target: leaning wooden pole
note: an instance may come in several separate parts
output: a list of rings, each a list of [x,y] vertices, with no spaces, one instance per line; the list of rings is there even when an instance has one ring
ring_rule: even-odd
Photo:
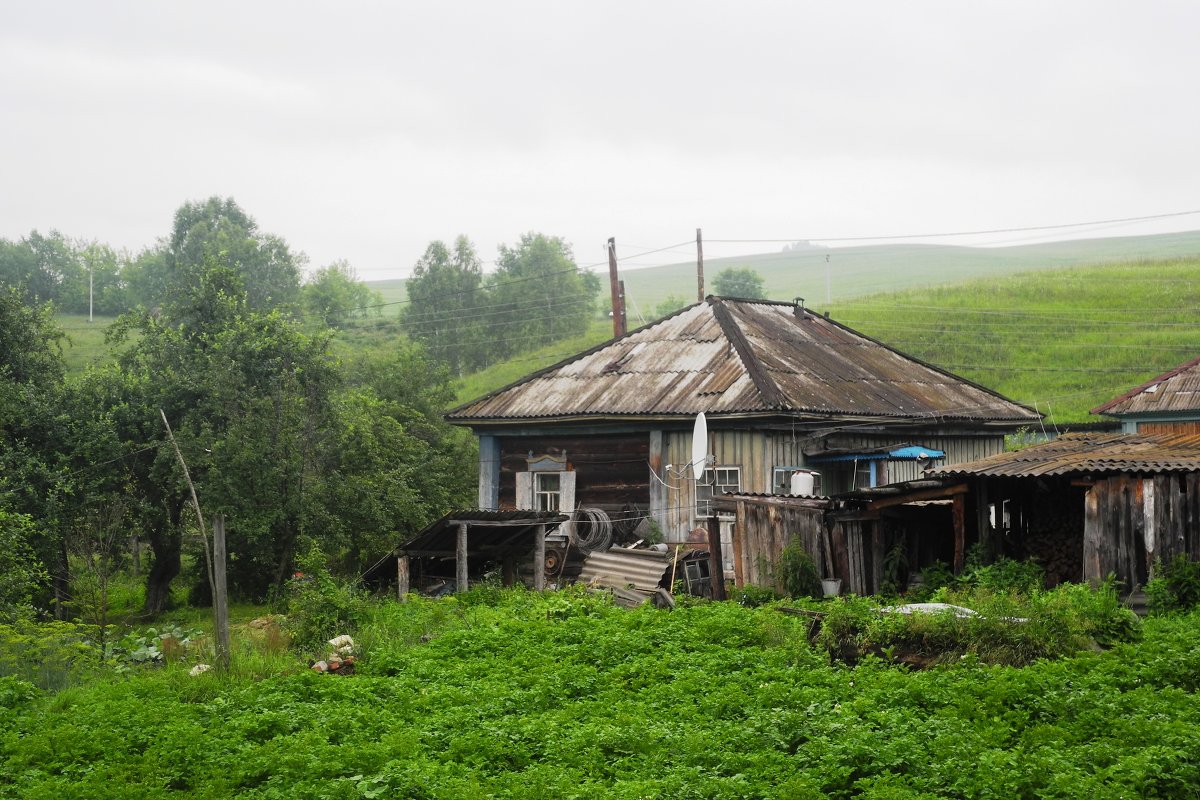
[[[182,470],[190,491],[192,503],[198,520],[207,570],[210,589],[215,594],[213,567],[207,535],[207,530],[193,482],[188,468],[176,441],[164,411],[160,407],[160,413],[170,441]]]

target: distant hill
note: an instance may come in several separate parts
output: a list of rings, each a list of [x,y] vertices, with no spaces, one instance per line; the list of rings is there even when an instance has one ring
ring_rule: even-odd
[[[1104,238],[997,247],[970,247],[932,244],[891,244],[833,248],[801,241],[786,245],[779,251],[705,260],[705,271],[708,293],[717,274],[728,267],[751,267],[763,277],[768,298],[785,300],[804,296],[809,306],[820,307],[873,293],[960,282],[972,279],[1040,269],[1193,256],[1200,256],[1200,231],[1137,236]],[[652,320],[654,307],[673,295],[690,302],[695,299],[696,269],[694,261],[620,271],[620,277],[625,282],[630,325]],[[406,300],[405,279],[367,282],[368,287],[380,291],[386,303]]]
[[[1100,419],[1089,415],[1088,410],[1164,371],[1200,355],[1200,257],[1154,261],[1131,261],[990,275],[956,283],[837,300],[830,310],[832,318],[899,350],[971,380],[1036,409],[1047,416],[1046,428]],[[610,338],[612,329],[598,322],[586,337],[530,353],[464,378],[459,384],[458,401],[470,400]]]
[[[1032,270],[1200,255],[1200,231],[1142,236],[1106,238],[989,248],[923,244],[895,244],[832,248],[798,245],[788,251],[704,260],[708,293],[717,274],[727,267],[750,267],[763,277],[768,298],[786,300],[804,296],[809,306],[821,308],[867,294],[945,284]],[[623,271],[631,325],[651,318],[654,307],[672,295],[695,300],[696,272],[695,261]]]

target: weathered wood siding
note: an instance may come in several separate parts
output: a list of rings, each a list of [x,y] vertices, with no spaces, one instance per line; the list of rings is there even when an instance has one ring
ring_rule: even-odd
[[[828,551],[824,517],[827,504],[823,501],[812,501],[807,505],[739,499],[733,539],[734,557],[737,585],[773,586],[778,592],[784,589],[774,568],[783,550],[791,541],[798,540],[813,560],[822,576],[831,578],[827,566],[832,557]]]
[[[739,467],[741,471],[741,491],[749,493],[769,493],[771,476],[766,439],[764,432],[747,430],[710,430],[708,450],[713,467]],[[686,477],[681,476],[677,467],[673,474],[663,475],[667,484],[664,535],[668,542],[686,542],[688,532],[703,524],[696,514],[695,480],[691,479],[689,471],[685,471]],[[686,464],[691,460],[692,444],[691,431],[676,431],[664,433],[665,444],[664,463],[674,465]]]
[[[1200,555],[1200,473],[1146,476],[1118,475],[1097,480],[1085,496],[1085,517],[1083,551],[1083,580],[1100,581],[1112,573],[1128,590],[1146,583],[1156,560],[1166,562],[1181,554]]]
[[[516,473],[526,471],[528,454],[560,456],[565,451],[570,469],[576,473],[575,498],[577,505],[602,508],[609,512],[618,511],[628,504],[644,511],[649,507],[649,433],[606,435],[523,437],[498,437],[500,465],[499,486],[499,509],[515,508]]]
[[[1170,422],[1138,422],[1137,427],[1137,433],[1172,433],[1179,434],[1200,435],[1200,421],[1196,420],[1181,421]]]

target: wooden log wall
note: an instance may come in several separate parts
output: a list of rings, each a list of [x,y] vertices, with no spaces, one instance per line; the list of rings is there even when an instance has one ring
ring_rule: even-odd
[[[649,433],[633,434],[519,437],[499,437],[500,478],[499,506],[502,510],[515,508],[516,473],[526,471],[528,454],[559,456],[565,451],[569,466],[576,474],[576,505],[602,508],[610,512],[618,512],[628,504],[644,512],[649,503]]]

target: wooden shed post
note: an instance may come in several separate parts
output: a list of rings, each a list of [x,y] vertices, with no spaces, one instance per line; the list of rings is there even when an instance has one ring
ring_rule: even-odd
[[[533,587],[535,591],[544,591],[545,585],[546,524],[539,524],[535,530],[535,541],[533,571]]]
[[[964,566],[965,554],[965,494],[956,494],[953,498],[952,510],[954,534],[954,556],[953,571],[956,575],[961,572]]]
[[[468,588],[468,566],[467,547],[468,523],[460,522],[457,526],[456,571],[456,592],[465,592]]]
[[[712,588],[712,600],[727,600],[725,586],[722,550],[721,545],[720,522],[715,512],[708,519],[707,524],[710,555],[710,576]]]
[[[398,601],[405,602],[410,589],[409,560],[408,555],[399,555],[397,559],[397,585]]]

